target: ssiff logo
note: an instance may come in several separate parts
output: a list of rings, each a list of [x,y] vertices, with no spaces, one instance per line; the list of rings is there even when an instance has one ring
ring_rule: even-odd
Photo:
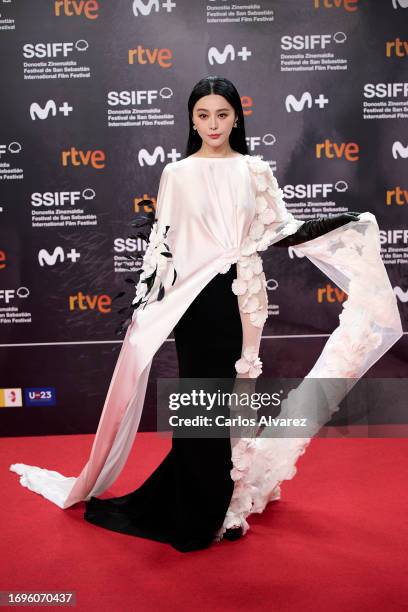
[[[35,388],[24,388],[24,402],[25,406],[56,406],[56,393],[54,387],[37,387]]]
[[[22,392],[21,388],[0,388],[0,407],[9,407],[22,406]]]

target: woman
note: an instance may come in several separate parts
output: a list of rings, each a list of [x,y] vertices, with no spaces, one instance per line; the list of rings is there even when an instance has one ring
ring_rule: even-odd
[[[245,519],[253,511],[261,511],[269,500],[279,498],[279,482],[293,476],[295,463],[309,441],[305,439],[279,445],[286,470],[270,474],[274,456],[269,443],[258,447],[242,439],[232,450],[230,438],[173,438],[171,451],[140,488],[123,496],[103,500],[97,498],[117,477],[125,463],[139,424],[152,356],[173,329],[181,378],[257,378],[263,369],[258,350],[267,313],[266,281],[259,252],[271,246],[285,247],[295,245],[332,278],[341,286],[347,277],[350,289],[361,271],[363,257],[356,272],[351,271],[347,258],[357,256],[343,248],[341,259],[333,261],[333,239],[340,235],[362,241],[359,253],[376,245],[373,233],[378,229],[371,213],[351,213],[305,222],[296,219],[287,211],[278,185],[267,162],[248,154],[241,101],[235,86],[225,78],[209,77],[197,82],[188,101],[190,130],[185,158],[165,165],[160,181],[156,211],[130,316],[123,325],[128,331],[113,375],[90,458],[77,480],[46,470],[18,463],[10,468],[21,475],[21,483],[65,508],[83,499],[86,503],[85,520],[108,529],[168,543],[183,552],[206,548],[216,539],[237,539],[249,529]],[[351,366],[339,361],[334,375],[332,355],[346,342],[349,323],[345,316],[316,364],[318,375],[359,376],[401,336],[401,324],[392,291],[380,258],[375,260],[376,295],[383,295],[356,332],[374,341],[364,345]],[[362,291],[349,294],[349,316],[355,317]],[[382,334],[378,314],[384,306],[389,318],[383,323],[388,335]],[[251,469],[241,469],[247,458],[253,456]],[[357,220],[363,231],[353,233]],[[371,289],[364,287],[364,299]]]

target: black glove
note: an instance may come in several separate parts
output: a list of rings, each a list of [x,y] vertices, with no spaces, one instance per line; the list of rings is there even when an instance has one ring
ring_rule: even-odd
[[[315,220],[307,220],[295,233],[284,238],[276,242],[271,246],[282,247],[287,247],[296,245],[314,239],[351,221],[358,221],[360,213],[352,211],[341,214],[328,218],[319,218]]]

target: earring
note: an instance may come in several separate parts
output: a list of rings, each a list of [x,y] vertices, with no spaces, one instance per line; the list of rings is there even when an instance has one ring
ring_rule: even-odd
[[[237,125],[237,121],[235,122],[233,127],[235,127],[236,129]]]
[[[193,125],[193,129],[196,130],[197,129],[195,125]]]

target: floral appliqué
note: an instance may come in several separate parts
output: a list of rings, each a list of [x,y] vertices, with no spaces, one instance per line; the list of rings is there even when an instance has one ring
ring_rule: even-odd
[[[243,353],[241,358],[235,362],[235,368],[238,374],[245,374],[247,373],[250,378],[255,378],[259,376],[262,372],[262,362],[258,355],[256,348],[252,346],[247,346],[249,347],[244,348]]]

